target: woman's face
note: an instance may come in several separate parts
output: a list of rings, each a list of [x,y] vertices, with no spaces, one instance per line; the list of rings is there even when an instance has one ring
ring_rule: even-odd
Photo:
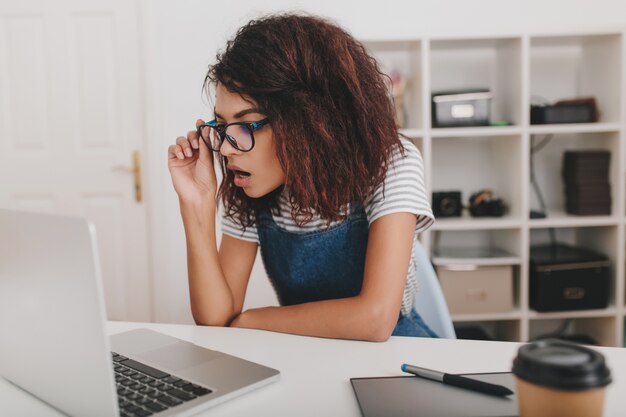
[[[241,187],[246,195],[253,198],[261,197],[269,193],[285,183],[285,176],[276,154],[273,137],[271,122],[263,126],[253,132],[255,145],[250,152],[242,152],[236,149],[226,140],[221,145],[220,152],[227,160],[227,168],[235,174],[234,181],[235,186]],[[218,82],[216,92],[215,116],[218,124],[225,124],[235,122],[254,122],[264,119],[265,115],[259,112],[252,100],[248,101],[244,100],[239,94],[230,92]]]

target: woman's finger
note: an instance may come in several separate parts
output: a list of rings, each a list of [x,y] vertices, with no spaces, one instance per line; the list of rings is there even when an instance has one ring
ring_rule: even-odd
[[[197,131],[189,131],[187,135],[187,137],[193,149],[199,149],[199,136]]]
[[[185,156],[189,157],[193,157],[193,152],[190,141],[185,137],[181,136],[176,139],[176,144],[181,147],[183,152]]]
[[[208,165],[213,165],[213,151],[209,149],[205,142],[201,139],[199,137],[195,140],[198,140],[198,145],[199,159]]]
[[[184,154],[181,147],[178,145],[170,145],[168,149],[168,154],[170,158],[184,159]]]

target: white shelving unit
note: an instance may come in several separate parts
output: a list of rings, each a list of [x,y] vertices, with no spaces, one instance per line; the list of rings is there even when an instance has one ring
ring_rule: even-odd
[[[512,254],[519,262],[514,265],[514,310],[504,313],[454,315],[453,320],[459,324],[480,324],[494,339],[524,341],[552,332],[569,323],[567,332],[587,334],[606,346],[625,346],[626,310],[626,82],[626,42],[624,30],[552,34],[519,34],[462,38],[427,38],[392,40],[363,40],[364,45],[378,60],[384,71],[398,70],[407,82],[404,100],[405,125],[400,131],[415,142],[424,156],[427,192],[456,190],[462,192],[464,205],[473,191],[488,188],[507,203],[508,211],[503,218],[473,218],[466,214],[458,218],[439,219],[432,228],[421,236],[424,246],[432,252],[435,246],[495,246]],[[541,313],[529,308],[529,250],[531,245],[548,242],[550,229],[554,229],[558,240],[600,251],[611,259],[611,289],[609,306],[605,309]],[[611,214],[606,216],[574,216],[565,213],[561,167],[563,151],[572,149],[603,149],[611,152],[610,177],[612,200]],[[449,128],[432,128],[430,94],[439,91],[465,88],[489,88],[493,95],[490,120],[508,122],[506,126]],[[596,123],[553,125],[530,125],[530,104],[569,98],[594,95],[600,112],[600,121]],[[533,156],[533,166],[548,208],[546,219],[529,219],[529,210],[540,208],[530,182],[531,144],[537,143],[548,135],[552,136],[550,142]]]

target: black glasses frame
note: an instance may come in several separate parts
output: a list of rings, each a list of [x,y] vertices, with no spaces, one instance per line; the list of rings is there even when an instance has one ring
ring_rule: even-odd
[[[214,152],[219,152],[224,141],[227,140],[231,146],[242,152],[249,152],[255,147],[255,141],[253,132],[269,123],[269,118],[265,118],[254,122],[236,122],[225,124],[218,124],[217,120],[212,120],[202,125],[198,126],[197,131],[199,136],[208,148]],[[241,149],[237,143],[236,139],[226,133],[227,128],[232,125],[246,126],[250,130],[251,144],[250,149]],[[210,143],[211,141],[204,138],[201,131],[205,126],[215,130],[220,140],[218,149],[214,149]]]

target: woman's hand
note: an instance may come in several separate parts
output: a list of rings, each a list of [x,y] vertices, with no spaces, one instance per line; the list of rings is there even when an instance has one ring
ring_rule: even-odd
[[[187,133],[186,137],[182,136],[178,137],[175,145],[171,145],[168,149],[168,166],[172,179],[175,190],[181,201],[197,201],[209,197],[214,201],[217,190],[217,183],[213,160],[213,152],[203,143],[196,130]],[[198,119],[196,122],[196,126],[204,125],[204,120]]]

